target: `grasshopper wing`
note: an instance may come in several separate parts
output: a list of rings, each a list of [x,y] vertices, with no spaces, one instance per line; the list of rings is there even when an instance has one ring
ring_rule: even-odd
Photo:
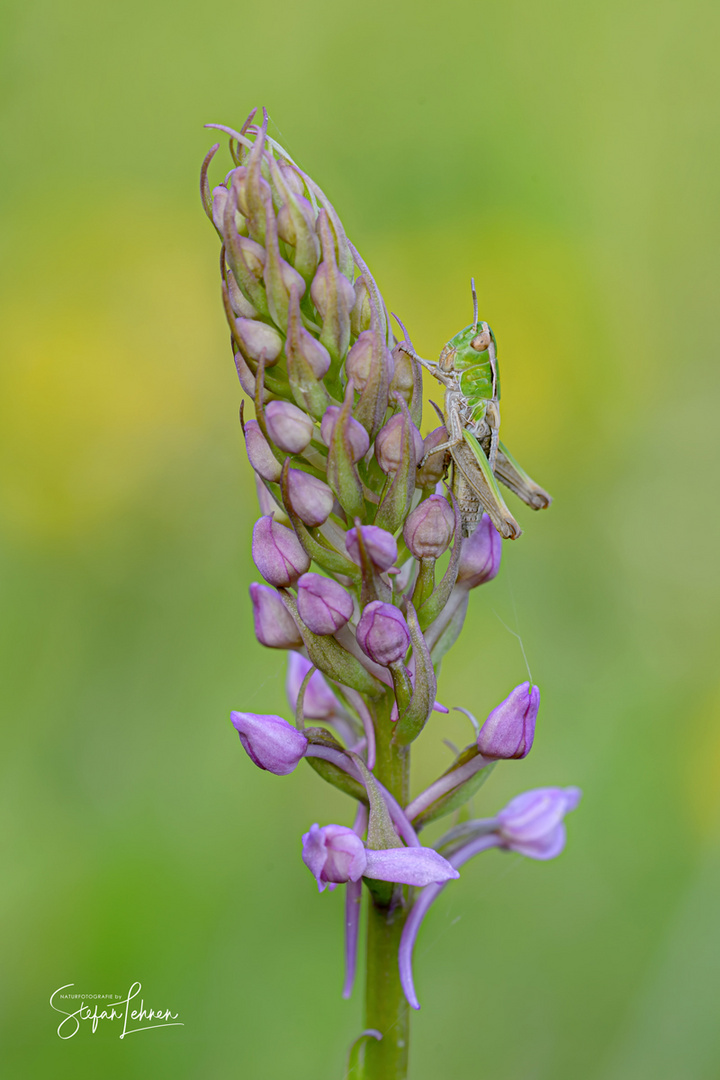
[[[504,445],[500,441],[495,467],[495,474],[497,478],[527,505],[536,510],[547,508],[552,502],[551,496],[530,478],[512,456]]]
[[[494,526],[504,539],[515,539],[521,535],[521,529],[504,502],[484,451],[475,437],[466,430],[463,430],[464,442],[452,448],[451,453],[455,465],[477,496],[483,508],[488,514]]]

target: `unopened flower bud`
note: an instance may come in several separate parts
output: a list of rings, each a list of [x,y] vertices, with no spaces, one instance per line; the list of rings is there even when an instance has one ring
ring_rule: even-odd
[[[564,848],[566,833],[563,819],[565,814],[576,809],[582,793],[577,787],[564,788],[544,788],[528,791],[513,799],[496,817],[498,836],[502,839],[504,847],[528,857],[544,860],[556,857]]]
[[[352,417],[347,419],[346,436],[352,452],[352,459],[355,464],[365,456],[369,448],[369,436],[364,427]],[[329,406],[323,416],[321,423],[321,436],[326,445],[330,444],[336,421],[341,411],[341,406]]]
[[[321,827],[316,822],[302,838],[303,845],[302,858],[304,862],[316,878],[320,893],[329,885],[332,889],[336,884],[357,881],[363,876],[367,863],[367,857],[364,845],[359,836],[351,828],[333,824]]]
[[[297,603],[300,616],[312,632],[319,635],[333,634],[348,622],[353,613],[354,606],[352,596],[338,582],[315,573],[306,573],[297,582]]]
[[[392,534],[383,529],[376,526],[361,526],[362,539],[369,558],[375,567],[382,572],[388,570],[395,562],[398,556],[397,542]],[[356,527],[348,531],[345,538],[346,548],[349,556],[356,565],[362,565]]]
[[[302,639],[294,620],[275,590],[269,586],[253,582],[250,587],[255,633],[259,642],[267,647],[285,649],[295,649],[302,646]]]
[[[242,251],[245,262],[253,275],[259,280],[263,277],[266,255],[264,247],[259,243],[247,237],[239,237],[238,243]]]
[[[394,372],[390,387],[391,392],[399,393],[409,405],[412,401],[415,383],[417,375],[415,364],[412,358],[404,348],[397,344],[392,351],[392,356],[394,363]]]
[[[288,187],[297,195],[304,196],[305,192],[305,186],[303,178],[292,164],[281,157],[276,161],[279,168],[283,179]]]
[[[282,466],[273,453],[256,420],[251,420],[245,423],[244,432],[248,457],[253,468],[260,476],[271,482],[279,482],[282,471]]]
[[[249,357],[257,361],[263,360],[268,367],[275,364],[282,350],[283,344],[283,339],[276,329],[266,324],[252,319],[238,318],[235,322],[237,333]]]
[[[355,302],[350,315],[352,333],[358,335],[370,328],[372,320],[372,311],[369,293],[364,276],[360,276],[354,283]]]
[[[297,242],[297,229],[293,211],[288,203],[284,203],[277,214],[277,227],[279,236],[288,244],[295,246]],[[314,214],[310,202],[301,196],[296,195],[296,203],[301,215],[301,220],[305,221],[306,227],[310,228],[310,223],[314,223]]]
[[[310,443],[315,431],[315,427],[311,418],[294,404],[279,400],[274,400],[266,407],[265,417],[268,433],[279,448],[291,454],[302,453]]]
[[[212,212],[213,222],[218,230],[222,233],[224,224],[224,217],[225,207],[228,196],[228,189],[221,185],[214,188],[212,192]]]
[[[237,203],[244,216],[248,216],[249,211],[246,191],[247,169],[245,166],[239,166],[230,173],[228,178],[232,183],[237,193]]]
[[[252,303],[248,300],[240,289],[233,274],[228,274],[226,281],[231,308],[235,315],[240,317],[253,319],[257,316],[258,312]]]
[[[386,666],[403,658],[408,650],[411,641],[409,631],[402,613],[391,604],[374,601],[365,607],[357,627],[357,641],[364,653],[372,660],[379,664]]]
[[[482,727],[477,738],[477,745],[480,752],[485,758],[506,760],[524,758],[529,752],[533,744],[536,720],[539,707],[540,695],[539,688],[526,681],[514,689],[506,699],[491,712]]]
[[[311,560],[300,544],[293,531],[275,522],[271,514],[257,520],[253,530],[252,551],[253,559],[258,570],[269,583],[278,587],[287,587],[309,569]]]
[[[311,296],[314,304],[324,321],[328,316],[329,298],[331,294],[328,284],[328,280],[333,273],[324,260],[319,266],[315,274],[311,287]],[[355,302],[355,294],[352,283],[341,273],[337,272],[336,276],[338,293],[337,294],[337,301],[348,317]]]
[[[421,503],[408,517],[403,528],[403,534],[407,547],[417,559],[428,558],[439,558],[449,547],[454,532],[455,522],[454,514],[447,502],[441,495],[432,495]]]
[[[473,534],[463,540],[457,580],[457,584],[461,584],[467,589],[476,587],[494,578],[499,571],[501,555],[502,540],[487,514],[483,515]]]
[[[212,212],[213,222],[220,233],[224,235],[226,206],[229,195],[228,189],[224,185],[220,185],[213,189],[212,194]],[[235,225],[237,233],[241,235],[246,235],[247,231],[247,223],[240,209],[236,207],[235,214]]]
[[[312,527],[322,525],[328,518],[333,508],[334,502],[334,494],[328,485],[314,476],[301,470],[290,469],[288,473],[288,491],[289,499],[292,509],[305,524]]]
[[[403,427],[405,423],[412,423],[411,431],[415,446],[416,460],[420,460],[423,450],[423,440],[416,426],[399,412],[387,422],[377,435],[375,443],[375,454],[379,465],[383,472],[390,474],[397,472],[402,462]]]
[[[311,677],[306,687],[303,703],[303,712],[306,719],[311,719],[329,721],[342,713],[342,708],[320,671],[316,670]],[[290,705],[295,711],[301,685],[312,665],[311,661],[297,652],[291,651],[288,655],[288,665],[286,683],[286,691]]]
[[[231,712],[231,720],[239,735],[242,744],[251,759],[258,767],[278,775],[286,775],[292,772],[304,755],[308,744],[307,737],[279,716],[237,712]]]
[[[373,374],[373,365],[385,363],[391,377],[393,369],[393,364],[390,352],[386,347],[378,350],[374,332],[368,329],[362,333],[349,351],[346,361],[346,374],[348,378],[352,378],[356,389],[362,391]]]
[[[327,373],[331,364],[331,357],[325,346],[299,324],[293,343],[288,342],[288,349],[292,350],[308,364],[316,378],[320,381]]]
[[[283,523],[290,520],[282,512],[269,491],[258,474],[255,477],[257,495],[261,515],[274,514],[278,515],[277,520]]]
[[[421,461],[424,456],[429,454],[424,464],[418,468],[416,478],[416,486],[422,488],[434,488],[438,482],[442,480],[446,471],[446,458],[447,452],[429,453],[437,446],[447,441],[448,435],[444,426],[440,426],[429,433],[423,441],[423,450],[417,461]]]
[[[277,216],[277,230],[279,238],[294,247],[297,237],[296,231],[292,216],[290,212],[290,208],[286,202],[281,207]]]

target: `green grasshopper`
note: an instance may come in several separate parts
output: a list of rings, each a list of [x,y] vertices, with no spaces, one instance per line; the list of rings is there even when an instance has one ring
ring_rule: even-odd
[[[430,372],[445,388],[444,414],[435,406],[448,432],[448,440],[431,449],[422,460],[422,465],[432,453],[448,452],[453,462],[452,489],[461,512],[463,537],[472,534],[484,510],[501,536],[506,539],[516,539],[522,532],[506,505],[497,484],[496,477],[530,507],[537,510],[548,507],[552,501],[550,496],[525,473],[499,439],[500,415],[499,405],[500,387],[495,338],[487,322],[479,322],[477,297],[473,278],[472,289],[474,312],[474,323],[458,332],[444,347],[437,362],[423,360],[405,343],[400,347]]]

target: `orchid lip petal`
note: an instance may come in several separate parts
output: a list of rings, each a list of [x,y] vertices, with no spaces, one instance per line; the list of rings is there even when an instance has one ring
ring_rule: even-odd
[[[421,887],[434,883],[445,882],[460,876],[457,870],[445,859],[431,848],[401,848],[367,850],[367,863],[364,876],[371,878]]]

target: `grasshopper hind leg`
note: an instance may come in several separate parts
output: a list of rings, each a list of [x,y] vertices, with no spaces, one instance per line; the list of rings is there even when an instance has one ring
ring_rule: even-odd
[[[536,510],[545,509],[551,504],[552,500],[551,496],[535,482],[528,475],[514,459],[502,442],[499,442],[494,471],[496,477],[519,498],[527,505]]]

